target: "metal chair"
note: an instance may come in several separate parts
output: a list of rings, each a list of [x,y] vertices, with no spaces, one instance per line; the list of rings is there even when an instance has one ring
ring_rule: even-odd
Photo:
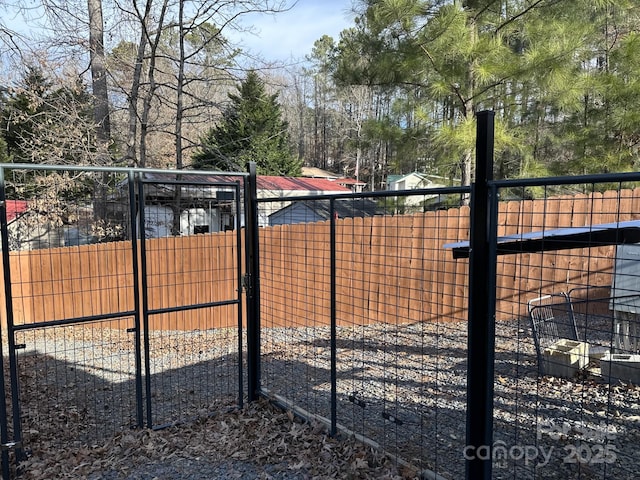
[[[550,294],[541,296],[528,301],[528,310],[531,323],[538,362],[539,370],[541,374],[545,374],[544,370],[543,353],[544,349],[550,346],[561,339],[578,340],[578,334],[570,300],[567,294],[563,292],[556,294]]]

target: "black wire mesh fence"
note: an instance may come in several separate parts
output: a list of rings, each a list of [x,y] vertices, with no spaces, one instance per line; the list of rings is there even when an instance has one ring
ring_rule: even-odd
[[[640,472],[637,454],[638,431],[637,426],[640,386],[637,327],[638,277],[640,273],[640,236],[635,222],[640,218],[640,191],[622,183],[627,177],[619,177],[620,182],[536,186],[538,199],[500,203],[498,219],[498,241],[498,253],[493,465],[494,478],[545,478],[636,479]],[[508,188],[523,195],[531,186],[510,184]]]
[[[148,332],[145,346],[147,423],[155,428],[171,425],[178,421],[200,417],[211,411],[222,394],[243,403],[241,286],[243,255],[240,225],[242,215],[240,181],[234,177],[209,176],[202,179],[194,175],[156,174],[146,175],[142,188],[145,205],[145,238],[141,255],[143,271],[142,296]]]
[[[269,214],[270,202],[260,202],[263,218],[276,218],[276,225],[260,229],[261,281],[261,376],[263,392],[285,406],[327,424],[332,431],[355,435],[422,470],[449,474],[457,478],[465,474],[460,455],[453,463],[449,451],[462,452],[465,441],[466,380],[466,295],[467,265],[447,257],[443,244],[468,238],[468,207],[459,207],[466,191],[455,189],[426,193],[344,198],[298,198],[286,209],[290,215]],[[440,209],[445,202],[457,208]]]
[[[113,211],[115,204],[107,191],[123,181],[125,199],[128,187],[125,174],[57,169],[6,169],[2,169],[5,216],[2,226],[3,248],[3,285],[9,285],[3,292],[2,330],[8,416],[11,420],[9,431],[3,442],[16,447],[12,452],[19,460],[48,448],[57,440],[63,445],[93,444],[117,431],[139,425],[140,419],[137,399],[141,394],[140,385],[136,383],[137,364],[134,294],[136,287],[133,264],[134,248],[122,219],[122,208]]]
[[[118,320],[122,328],[113,328],[101,322],[18,330],[15,335],[18,351],[18,382],[23,438],[24,445],[31,451],[50,446],[53,439],[63,445],[91,445],[120,431],[137,427],[134,339],[133,334],[127,332],[128,326],[133,324],[133,319]]]
[[[430,212],[426,203],[410,209],[397,196],[297,199],[287,208],[291,216],[276,215],[277,223],[260,231],[261,259],[262,393],[303,415],[321,421],[331,429],[353,435],[384,450],[429,478],[463,478],[466,461],[479,458],[492,462],[492,478],[582,478],[587,479],[636,478],[640,472],[635,453],[640,389],[638,298],[640,271],[640,190],[629,188],[631,177],[620,177],[619,183],[581,185],[557,182],[536,190],[537,200],[499,201],[492,223],[497,227],[489,240],[496,255],[497,278],[487,281],[487,271],[476,274],[487,296],[495,295],[495,347],[489,360],[493,366],[493,443],[479,448],[468,444],[467,406],[479,394],[468,391],[468,300],[469,276],[469,209],[457,206]],[[499,186],[491,198],[528,198],[532,193],[528,185],[518,188],[514,182]],[[269,201],[260,202],[264,218],[269,218]],[[377,209],[368,210],[362,206],[365,201],[375,201]]]

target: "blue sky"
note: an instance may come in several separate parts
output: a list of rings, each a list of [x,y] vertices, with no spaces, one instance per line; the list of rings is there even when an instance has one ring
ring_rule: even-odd
[[[337,41],[342,30],[353,26],[353,16],[351,12],[352,0],[299,0],[289,11],[272,15],[253,15],[245,17],[242,22],[248,25],[253,25],[257,35],[246,35],[241,39],[245,49],[261,55],[267,60],[280,61],[286,61],[292,59],[301,59],[306,55],[310,53],[315,41],[325,34],[330,35]]]
[[[293,60],[303,60],[305,55],[310,54],[315,41],[325,34],[329,35],[338,40],[340,31],[353,25],[352,0],[296,0],[285,0],[288,5],[294,5],[287,11],[276,14],[252,14],[242,16],[240,21],[247,27],[251,25],[255,34],[236,35],[232,30],[225,30],[224,34],[243,49],[260,56],[267,61],[276,61],[287,62]],[[31,14],[36,20],[25,22],[21,16],[9,12],[4,8],[0,12],[4,17],[4,21],[11,28],[23,32],[38,28],[40,14],[36,8]]]

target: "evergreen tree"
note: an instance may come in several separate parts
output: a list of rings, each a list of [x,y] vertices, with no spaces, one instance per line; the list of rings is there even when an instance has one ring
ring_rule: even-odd
[[[8,153],[14,163],[85,164],[95,164],[95,143],[94,124],[91,114],[91,98],[84,84],[75,77],[64,83],[52,83],[39,66],[29,66],[22,80],[16,87],[12,87],[3,102],[2,117],[0,121]]]
[[[0,136],[0,163],[6,163],[10,161],[10,158],[8,154],[6,142],[2,136]]]
[[[634,124],[633,115],[615,116],[621,111],[614,103],[618,94],[626,100],[618,105],[634,105],[633,62],[626,61],[616,68],[619,50],[636,51],[629,31],[636,29],[638,8],[627,0],[557,2],[553,0],[541,0],[534,2],[478,0],[360,0],[361,14],[348,38],[344,35],[338,48],[334,78],[338,83],[394,87],[397,95],[413,94],[416,101],[406,103],[414,118],[434,128],[417,130],[417,148],[427,148],[436,160],[436,173],[459,178],[467,185],[473,178],[472,165],[475,142],[475,112],[486,109],[496,110],[496,164],[500,177],[514,177],[548,170],[552,172],[579,171],[576,164],[593,163],[586,171],[603,171],[603,161],[616,170],[624,169],[633,153],[634,130],[626,127]],[[404,121],[398,124],[403,131],[409,123]],[[610,131],[604,142],[602,129]],[[629,72],[621,82],[621,70]]]
[[[238,94],[229,94],[230,104],[223,114],[221,122],[210,130],[201,140],[202,146],[192,157],[193,167],[197,169],[213,169],[225,171],[241,170],[248,161],[256,162],[259,174],[297,176],[301,170],[301,161],[292,154],[289,143],[287,122],[282,119],[280,106],[277,101],[277,95],[266,95],[264,84],[255,71],[250,71],[245,79],[237,88]]]

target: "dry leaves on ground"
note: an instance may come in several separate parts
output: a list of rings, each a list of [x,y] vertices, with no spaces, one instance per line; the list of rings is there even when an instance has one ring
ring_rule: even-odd
[[[417,478],[417,473],[406,469],[400,472],[391,460],[369,447],[349,438],[331,438],[321,424],[304,423],[288,412],[284,412],[264,400],[247,406],[241,410],[220,407],[215,414],[206,419],[157,431],[135,430],[121,433],[101,445],[64,448],[53,438],[38,442],[38,447],[22,465],[22,479],[63,478],[108,479],[129,478],[174,478],[175,470],[168,469],[163,473],[162,465],[179,459],[186,478],[204,478],[195,475],[202,465],[227,465],[224,470],[215,470],[221,476],[245,478],[248,464],[255,478],[292,479],[308,478],[313,479],[337,478],[350,479],[392,479]],[[244,468],[233,469],[233,463],[242,463]],[[145,469],[153,471],[153,475],[146,474]]]

